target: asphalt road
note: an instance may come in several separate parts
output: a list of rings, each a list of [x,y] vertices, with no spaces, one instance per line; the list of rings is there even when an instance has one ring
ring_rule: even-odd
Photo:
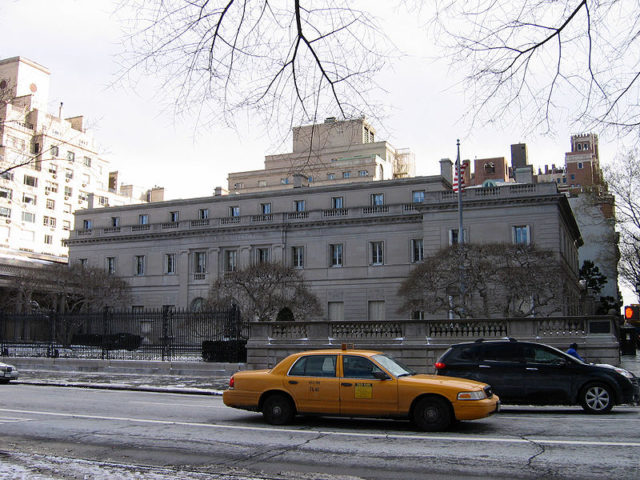
[[[20,458],[50,456],[85,460],[98,465],[161,467],[169,473],[163,477],[154,474],[153,478],[186,478],[185,471],[210,476],[189,478],[364,478],[368,479],[463,478],[640,479],[640,407],[616,407],[610,416],[585,415],[579,407],[505,408],[500,414],[478,421],[460,423],[445,433],[416,432],[408,422],[333,418],[298,418],[292,426],[274,427],[264,424],[261,415],[227,408],[219,397],[124,391],[117,391],[10,384],[0,387],[0,465]],[[151,478],[151,473],[143,474],[137,478]],[[61,476],[56,478],[84,478],[80,476]]]

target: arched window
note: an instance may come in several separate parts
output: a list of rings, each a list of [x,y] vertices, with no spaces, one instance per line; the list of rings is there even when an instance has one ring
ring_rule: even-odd
[[[203,298],[201,297],[195,297],[191,302],[190,306],[190,310],[194,312],[199,312],[203,311],[205,306],[205,302]]]
[[[289,321],[295,321],[295,319],[292,310],[287,307],[283,307],[278,313],[276,319],[276,321],[280,322]]]

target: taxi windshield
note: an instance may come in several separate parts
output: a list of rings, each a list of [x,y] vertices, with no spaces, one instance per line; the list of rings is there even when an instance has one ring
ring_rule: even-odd
[[[384,368],[395,377],[399,377],[403,376],[414,375],[416,372],[410,368],[395,360],[385,355],[377,354],[372,357],[376,362]]]

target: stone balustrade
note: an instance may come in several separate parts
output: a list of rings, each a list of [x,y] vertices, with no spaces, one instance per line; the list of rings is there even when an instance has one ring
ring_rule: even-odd
[[[581,355],[591,362],[619,365],[619,356],[616,318],[607,316],[587,317],[555,317],[533,318],[482,319],[413,320],[309,322],[255,322],[250,324],[250,338],[247,345],[248,355],[247,362],[250,368],[270,368],[287,355],[300,351],[325,348],[339,348],[344,343],[354,344],[358,348],[380,350],[392,355],[420,372],[433,373],[433,363],[452,344],[474,341],[480,338],[488,340],[512,337],[522,341],[532,341],[548,344],[564,350],[573,342],[578,343]]]

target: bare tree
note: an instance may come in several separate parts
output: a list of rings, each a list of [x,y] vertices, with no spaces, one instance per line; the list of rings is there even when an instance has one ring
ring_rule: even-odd
[[[123,78],[137,72],[159,76],[177,114],[195,113],[202,124],[222,121],[234,127],[237,113],[247,112],[260,117],[270,129],[285,127],[285,137],[292,125],[314,122],[319,118],[338,115],[347,118],[362,115],[364,106],[374,113],[369,94],[375,86],[375,75],[382,67],[387,44],[385,35],[368,13],[354,8],[349,0],[290,1],[250,0],[121,0],[121,11],[133,12],[133,18],[125,19],[127,53],[123,57]]]
[[[640,108],[637,101],[640,91],[640,70],[638,66],[638,56],[640,21],[638,0],[580,1],[518,0],[438,0],[436,10],[431,19],[436,38],[444,47],[455,68],[466,73],[465,81],[471,102],[470,112],[476,122],[485,123],[499,121],[511,122],[516,116],[529,130],[532,125],[551,131],[554,122],[574,121],[575,126],[588,130],[613,128],[639,142]]]
[[[408,278],[401,284],[398,294],[404,299],[399,311],[406,313],[422,311],[428,314],[445,316],[449,313],[462,318],[518,317],[562,312],[567,294],[565,290],[559,262],[552,253],[541,251],[530,245],[494,244],[457,244],[446,248],[427,258],[411,272]]]
[[[253,265],[241,270],[227,273],[213,284],[210,291],[208,301],[211,306],[221,308],[228,308],[234,305],[239,308],[243,319],[265,321],[275,320],[276,316],[284,309],[288,309],[292,312],[295,319],[305,319],[320,312],[320,305],[318,299],[306,286],[300,273],[296,270],[279,263],[264,262]]]
[[[605,174],[609,187],[609,191],[616,196],[616,218],[620,237],[619,241],[620,257],[618,268],[621,280],[635,291],[640,302],[640,155],[638,151],[634,150],[617,159],[610,165],[605,168]]]

